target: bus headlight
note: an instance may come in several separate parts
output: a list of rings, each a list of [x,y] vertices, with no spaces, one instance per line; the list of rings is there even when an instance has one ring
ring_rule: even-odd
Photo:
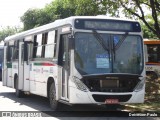
[[[136,86],[134,91],[137,92],[143,89],[145,82],[145,78],[144,78],[136,85],[138,86]]]
[[[81,82],[79,78],[75,77],[73,77],[72,81],[73,81],[78,89],[83,91],[86,92],[88,91],[88,89],[86,85],[82,82]]]

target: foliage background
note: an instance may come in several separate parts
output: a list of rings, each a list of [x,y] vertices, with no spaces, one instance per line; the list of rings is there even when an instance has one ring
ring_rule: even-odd
[[[19,32],[27,30],[46,24],[54,21],[58,19],[62,19],[71,16],[88,16],[105,15],[113,17],[122,17],[122,16],[127,18],[136,20],[140,21],[144,35],[144,38],[153,39],[160,39],[160,0],[109,0],[54,0],[49,4],[48,4],[42,9],[31,9],[27,10],[21,18],[21,22],[22,22],[24,27],[20,29],[21,28],[13,27],[9,27],[3,28],[0,32],[0,40],[4,40],[5,37],[16,33]]]

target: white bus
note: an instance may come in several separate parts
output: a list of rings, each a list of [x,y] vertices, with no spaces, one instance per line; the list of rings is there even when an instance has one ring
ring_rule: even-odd
[[[49,99],[51,108],[56,110],[60,102],[68,104],[115,104],[136,103],[140,103],[144,102],[145,86],[145,70],[143,50],[143,39],[140,24],[136,21],[108,18],[105,16],[76,16],[63,19],[54,21],[55,22],[7,37],[4,41],[5,42],[4,51],[3,85],[16,89],[16,96],[21,97],[26,93],[30,93],[50,98]]]
[[[0,81],[2,81],[2,69],[3,59],[4,55],[3,57],[4,53],[4,50],[3,52],[4,45],[2,40],[0,43]]]

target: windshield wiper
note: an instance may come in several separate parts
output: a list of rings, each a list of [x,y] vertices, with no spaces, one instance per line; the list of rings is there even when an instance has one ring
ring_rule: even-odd
[[[115,61],[116,57],[115,59],[116,55],[115,57],[115,52],[122,44],[128,35],[128,32],[126,32],[122,37],[116,45],[113,39],[112,44],[113,48],[112,46],[113,56],[113,61]]]
[[[93,34],[97,40],[101,45],[103,48],[109,52],[109,48],[105,45],[104,40],[99,34],[96,30],[92,30],[93,32]]]
[[[108,45],[107,47],[104,41],[104,40],[96,30],[91,30],[93,31],[93,35],[94,35],[96,39],[100,44],[103,48],[105,50],[108,52],[109,60],[111,63],[110,59],[111,61],[110,50]],[[113,65],[112,63],[112,67],[113,69]],[[112,70],[111,69],[111,71],[112,71]]]
[[[128,35],[128,32],[125,32],[125,33],[122,37],[114,48],[114,50],[117,50],[122,44]],[[113,41],[113,43],[114,43],[114,42]]]

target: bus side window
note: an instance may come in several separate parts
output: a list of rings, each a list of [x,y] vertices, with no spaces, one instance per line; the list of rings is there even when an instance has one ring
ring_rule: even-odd
[[[34,36],[33,51],[33,58],[36,58],[37,48],[38,43],[37,40],[37,35]]]
[[[48,33],[44,33],[42,36],[42,53],[41,57],[44,58],[45,56],[45,47],[47,46],[45,46],[47,43],[48,37]]]
[[[155,43],[155,45],[147,45],[148,49],[148,61],[151,62],[158,62],[159,61],[158,58],[158,47]]]
[[[11,61],[11,57],[10,46],[7,46],[7,55],[6,53],[7,57],[7,60],[8,62]]]
[[[35,35],[34,38],[34,45],[33,48],[34,46],[33,51],[33,58],[41,58],[42,56],[42,34],[37,34],[39,35]]]
[[[45,58],[54,58],[55,57],[56,47],[56,32],[54,31],[50,31],[48,34],[48,40],[46,45],[45,46]]]
[[[38,34],[40,35],[37,35],[37,44],[38,42],[37,49],[36,58],[41,58],[42,56],[42,34]]]
[[[15,41],[14,44],[13,56],[13,60],[17,60],[19,55],[19,42],[17,41]]]
[[[54,46],[55,44],[54,49],[54,59],[56,57],[56,53],[57,45],[57,41],[58,31],[56,29],[55,33],[55,37]]]
[[[58,58],[58,65],[62,66],[66,69],[70,68],[69,67],[70,62],[69,59],[69,45],[68,34],[64,34],[66,35],[61,35],[60,38],[59,55]]]

